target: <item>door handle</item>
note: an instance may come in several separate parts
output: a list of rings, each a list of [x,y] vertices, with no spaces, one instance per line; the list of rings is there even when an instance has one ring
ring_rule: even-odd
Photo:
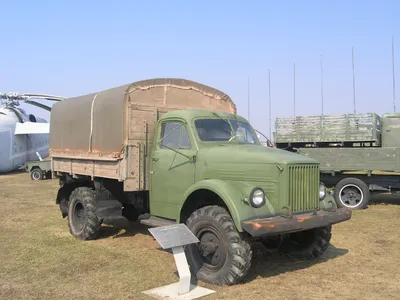
[[[153,157],[152,160],[154,162],[156,162],[160,159],[157,157]]]

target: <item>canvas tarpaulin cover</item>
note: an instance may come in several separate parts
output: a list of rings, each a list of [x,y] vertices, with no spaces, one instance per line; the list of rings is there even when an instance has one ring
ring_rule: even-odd
[[[190,80],[171,78],[158,78],[135,82],[99,92],[71,98],[55,103],[52,108],[50,123],[50,153],[59,152],[81,154],[95,154],[109,156],[120,152],[124,145],[127,137],[127,112],[129,104],[143,104],[156,107],[170,107],[178,109],[206,109],[236,113],[236,106],[228,95],[216,89]]]

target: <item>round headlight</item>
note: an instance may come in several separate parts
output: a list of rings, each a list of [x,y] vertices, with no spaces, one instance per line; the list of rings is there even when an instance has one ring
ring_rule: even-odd
[[[320,185],[319,194],[319,199],[322,200],[325,198],[327,191],[326,187],[321,181]]]
[[[250,196],[250,200],[253,207],[258,208],[265,204],[265,196],[264,191],[260,188],[254,188],[251,193]]]

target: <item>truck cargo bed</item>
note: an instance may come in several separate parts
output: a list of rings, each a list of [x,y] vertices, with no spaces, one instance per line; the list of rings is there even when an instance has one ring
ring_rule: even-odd
[[[375,171],[396,172],[400,172],[400,148],[396,147],[388,147],[384,148],[376,147],[354,148],[334,147],[336,148],[300,148],[299,153],[310,157],[320,162],[320,171],[335,171],[339,172],[354,171]]]

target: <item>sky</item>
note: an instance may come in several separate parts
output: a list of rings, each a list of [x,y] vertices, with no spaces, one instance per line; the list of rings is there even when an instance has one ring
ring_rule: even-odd
[[[353,113],[352,46],[354,50],[356,113],[374,112],[380,114],[393,111],[392,36],[394,40],[396,88],[396,111],[400,111],[400,0],[361,1],[298,1],[270,0],[170,1],[88,1],[34,1],[2,0],[1,5],[0,92],[42,93],[67,97],[83,95],[140,80],[159,77],[172,77],[189,79],[214,87],[228,94],[237,105],[238,114],[249,119],[253,126],[269,137],[271,117],[273,131],[276,116],[317,115],[322,114],[321,87],[321,54],[323,65],[323,114]],[[24,103],[22,108],[48,120],[50,113]],[[269,71],[270,77],[271,113],[269,109]],[[250,100],[250,112],[248,108],[248,95]],[[47,100],[40,103],[51,105]]]

